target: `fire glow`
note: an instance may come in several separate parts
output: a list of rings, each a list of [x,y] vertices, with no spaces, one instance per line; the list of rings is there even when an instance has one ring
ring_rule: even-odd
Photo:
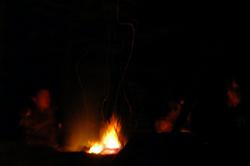
[[[96,154],[107,155],[116,154],[122,149],[123,145],[120,139],[122,138],[121,135],[121,124],[117,117],[114,115],[113,114],[110,120],[105,126],[103,131],[101,134],[101,139],[97,142],[93,142],[95,143],[91,144],[89,149],[87,152],[87,153]]]

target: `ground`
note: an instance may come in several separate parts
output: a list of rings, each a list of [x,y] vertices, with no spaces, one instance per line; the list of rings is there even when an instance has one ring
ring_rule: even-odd
[[[38,166],[42,165],[51,166],[57,165],[64,166],[83,166],[112,165],[159,165],[163,164],[174,165],[178,165],[182,163],[189,164],[199,164],[227,163],[236,162],[238,166],[246,161],[246,155],[244,150],[249,148],[246,146],[236,146],[232,143],[212,144],[205,142],[194,137],[175,135],[170,136],[165,134],[161,135],[144,135],[138,136],[131,140],[123,150],[117,156],[95,156],[77,152],[75,153],[56,152],[48,148],[39,148],[29,147],[29,148],[19,144],[11,142],[1,142],[0,153],[1,153],[0,164],[2,166],[8,165],[12,166],[29,166],[34,165]]]

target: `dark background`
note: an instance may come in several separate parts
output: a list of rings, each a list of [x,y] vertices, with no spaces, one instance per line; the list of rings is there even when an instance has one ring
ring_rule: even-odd
[[[99,89],[110,92],[113,97],[122,74],[131,50],[132,33],[131,28],[120,23],[125,22],[133,23],[135,30],[135,42],[133,54],[126,76],[125,82],[123,86],[136,110],[136,104],[147,103],[146,117],[157,117],[166,98],[173,98],[177,96],[187,96],[191,98],[199,98],[198,93],[204,90],[204,93],[210,92],[211,98],[215,94],[214,85],[236,78],[243,82],[246,89],[248,80],[247,39],[248,30],[245,9],[234,4],[203,3],[199,4],[173,4],[160,1],[143,2],[135,0],[121,0],[119,6],[119,21],[117,17],[117,1],[112,0],[108,1],[93,0],[77,1],[72,2],[52,0],[43,0],[35,1],[27,0],[14,2],[9,1],[1,5],[1,43],[0,69],[1,133],[1,138],[14,139],[18,136],[18,125],[19,113],[26,100],[37,87],[49,87],[52,91],[56,105],[60,108],[63,115],[67,116],[73,107],[79,107],[86,87],[91,86],[94,94],[102,96],[94,101],[103,100],[103,94],[99,94]]]

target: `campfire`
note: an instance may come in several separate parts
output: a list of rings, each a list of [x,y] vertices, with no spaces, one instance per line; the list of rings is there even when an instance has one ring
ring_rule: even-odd
[[[117,154],[123,147],[125,143],[124,138],[121,133],[121,124],[118,118],[113,114],[109,121],[105,124],[103,129],[101,131],[101,135],[100,139],[96,142],[92,142],[89,147],[91,147],[85,152],[92,154],[108,155]]]

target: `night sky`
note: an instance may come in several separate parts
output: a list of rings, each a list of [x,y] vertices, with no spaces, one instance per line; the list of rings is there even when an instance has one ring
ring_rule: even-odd
[[[52,0],[41,0],[37,1],[25,0],[27,1],[8,2],[1,7],[1,25],[1,33],[5,35],[1,49],[0,65],[1,129],[6,135],[11,137],[17,133],[19,113],[27,99],[36,88],[47,87],[51,89],[56,105],[61,109],[64,116],[68,116],[73,112],[79,110],[85,97],[87,107],[92,107],[96,110],[108,91],[111,95],[110,100],[114,99],[122,75],[131,51],[131,41],[135,41],[132,57],[122,87],[128,94],[129,100],[136,105],[141,95],[144,103],[148,103],[153,110],[145,114],[157,116],[164,98],[170,98],[176,96],[187,96],[191,98],[199,98],[195,95],[206,88],[206,92],[218,82],[233,78],[238,78],[247,85],[248,63],[244,57],[247,55],[245,38],[247,30],[244,10],[237,10],[235,6],[227,7],[223,4],[173,4],[153,1],[143,3],[138,0],[121,0],[118,6],[115,0],[106,1],[92,0],[77,2],[72,2]],[[121,23],[133,23],[135,30],[135,39],[130,27]],[[116,11],[119,5],[119,15]]]

